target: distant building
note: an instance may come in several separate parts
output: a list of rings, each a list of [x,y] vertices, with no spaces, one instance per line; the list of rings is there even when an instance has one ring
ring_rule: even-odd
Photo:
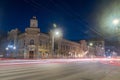
[[[4,36],[0,38],[0,57],[3,57],[6,51],[5,50],[6,47],[8,43],[7,44],[8,40],[7,42],[7,36],[6,35],[2,35]]]
[[[91,56],[104,56],[105,54],[105,45],[104,40],[91,40],[89,41],[88,42],[88,54],[86,55]]]
[[[59,38],[55,38],[54,45],[54,55],[52,52],[52,35],[50,31],[48,34],[42,33],[38,27],[38,19],[37,21],[36,17],[32,17],[34,18],[30,19],[30,27],[26,28],[25,27],[25,32],[23,33],[19,33],[21,32],[17,29],[14,29],[9,32],[8,33],[8,38],[7,36],[8,44],[6,47],[6,52],[5,57],[10,57],[25,58],[29,58],[34,59],[39,58],[43,58],[60,57],[83,57],[84,55],[85,50],[86,52],[86,41],[84,40],[79,42],[79,43],[68,40],[62,38],[62,36]]]

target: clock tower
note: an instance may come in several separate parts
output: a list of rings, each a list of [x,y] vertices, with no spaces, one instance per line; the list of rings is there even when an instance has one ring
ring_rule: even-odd
[[[37,28],[38,26],[38,19],[37,21],[36,16],[32,16],[34,17],[31,19],[30,20],[30,27],[33,28]]]

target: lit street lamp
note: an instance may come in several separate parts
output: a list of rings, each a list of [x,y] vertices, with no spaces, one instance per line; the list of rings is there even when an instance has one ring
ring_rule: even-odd
[[[7,52],[7,56],[9,51],[7,50],[13,50],[11,51],[15,50],[14,51],[16,50],[16,46],[10,45],[8,45],[5,49]],[[16,54],[15,55],[16,57]]]
[[[58,26],[54,23],[53,26],[55,28]]]
[[[117,32],[115,31],[119,28],[118,27],[120,20],[119,19],[115,19],[112,21],[112,25],[113,24],[115,28],[114,27],[114,32]]]
[[[16,48],[14,45],[13,49],[15,50]]]
[[[119,38],[119,31],[120,31],[120,19],[117,18],[113,20],[112,24],[114,25],[114,35],[115,35],[115,38],[114,37],[115,41],[120,41],[120,38]],[[116,46],[116,45],[113,45]],[[110,53],[109,53],[110,54]],[[110,55],[109,56],[110,56]]]
[[[93,46],[93,43],[90,43],[89,46]]]
[[[61,34],[61,30],[56,28],[57,26],[55,25],[57,24],[53,24],[53,25],[55,28],[54,30],[53,28],[52,35],[52,57],[54,55],[55,47],[54,46],[55,42],[55,38],[60,37],[62,33]]]
[[[114,27],[113,30],[114,28],[114,35],[116,35],[115,38],[117,41],[117,35],[119,34],[117,34],[119,30],[118,31],[119,27],[120,21],[117,17],[116,19],[113,19],[112,23]],[[118,39],[119,39],[119,38],[118,37]]]
[[[13,49],[15,50],[16,48],[16,46],[10,45],[9,44],[6,48],[6,50]]]
[[[10,49],[8,48],[7,46],[6,51]]]
[[[88,45],[88,55],[90,58],[93,54],[93,43],[91,41]]]
[[[113,23],[115,26],[119,24],[119,19],[115,19],[114,18]]]

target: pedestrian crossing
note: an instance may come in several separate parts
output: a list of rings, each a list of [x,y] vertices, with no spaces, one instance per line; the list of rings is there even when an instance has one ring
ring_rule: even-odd
[[[104,72],[107,71],[108,73],[112,71],[113,73],[116,69],[118,72],[118,76],[120,73],[120,69],[116,67],[109,67],[103,64],[95,63],[77,63],[79,64],[73,63],[69,63],[67,64],[42,64],[26,65],[28,66],[24,65],[18,65],[8,66],[4,68],[3,66],[2,70],[0,67],[0,80],[105,80],[105,78],[108,79],[108,78],[104,77],[108,74]],[[111,75],[117,75],[115,74],[117,73],[113,74]],[[117,78],[120,79],[120,77]],[[109,74],[108,77],[110,76]],[[118,79],[113,79],[116,80]],[[109,80],[111,80],[110,78]]]

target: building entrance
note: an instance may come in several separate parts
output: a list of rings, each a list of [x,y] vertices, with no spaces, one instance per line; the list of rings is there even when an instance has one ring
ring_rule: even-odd
[[[34,51],[29,51],[29,59],[33,59],[34,57]]]

